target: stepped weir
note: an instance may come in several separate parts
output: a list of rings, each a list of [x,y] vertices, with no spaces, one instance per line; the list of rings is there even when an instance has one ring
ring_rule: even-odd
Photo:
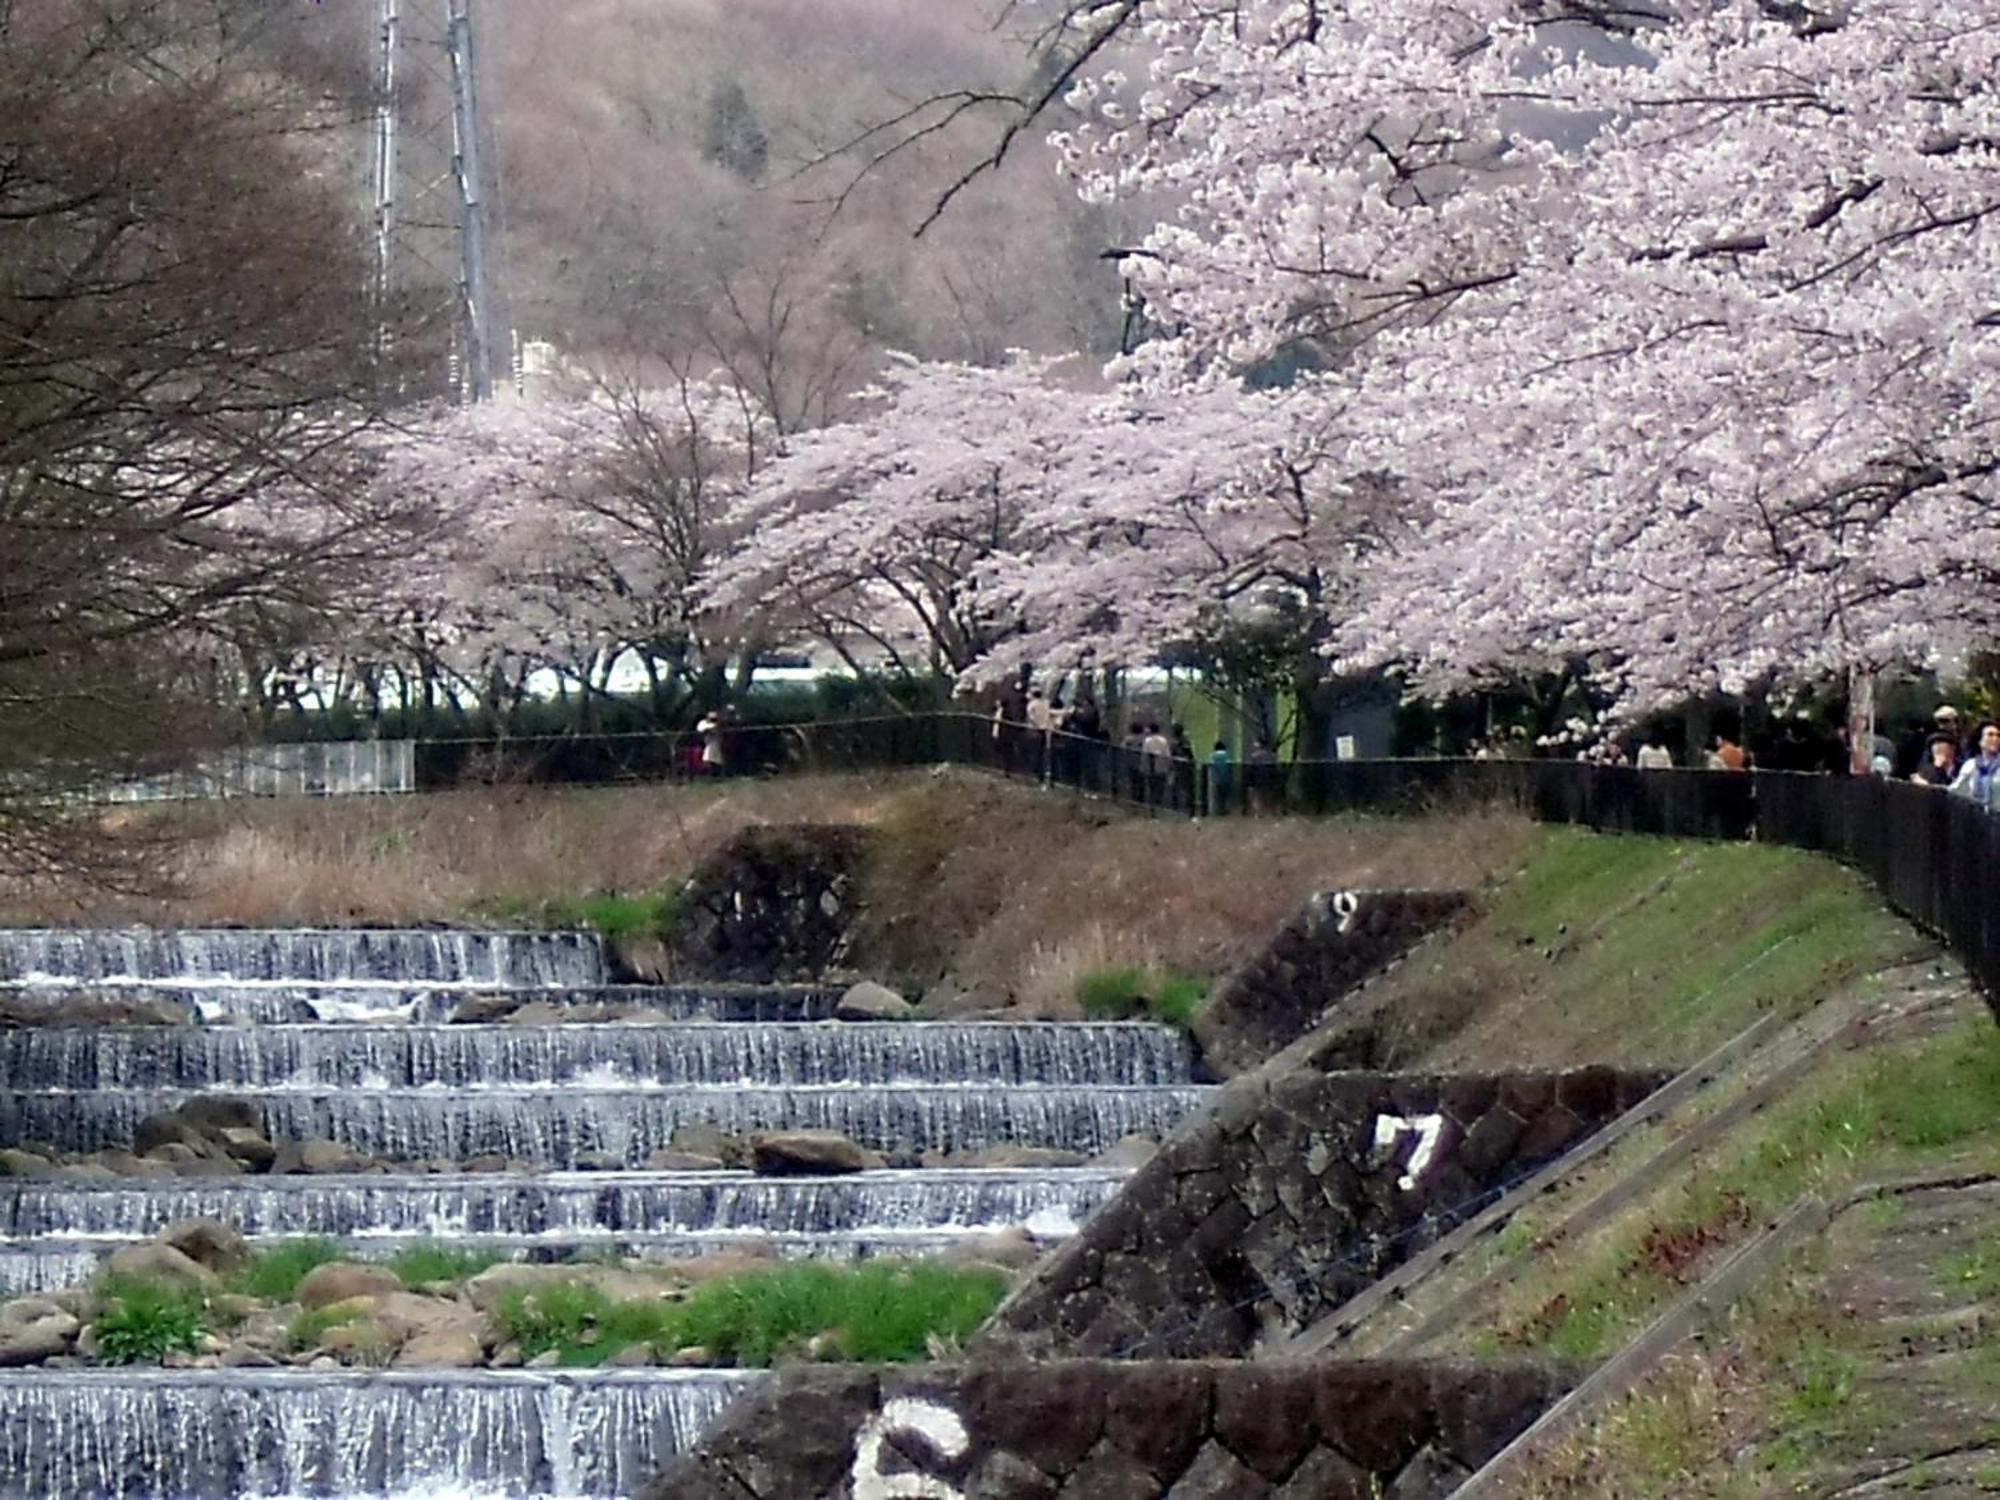
[[[1167,1028],[1127,1023],[835,1022],[824,988],[623,985],[592,935],[429,931],[132,931],[0,931],[0,994],[27,1023],[0,1032],[0,1142],[57,1158],[48,1174],[0,1178],[0,1287],[11,1297],[80,1284],[106,1254],[188,1218],[214,1218],[255,1240],[327,1236],[358,1260],[379,1259],[419,1241],[462,1244],[528,1262],[586,1254],[664,1261],[728,1250],[833,1260],[927,1253],[1013,1228],[1050,1243],[1072,1235],[1127,1175],[1121,1167],[910,1165],[920,1156],[1039,1146],[1090,1157],[1132,1132],[1162,1133],[1204,1102],[1184,1036]],[[0,1372],[0,1494],[202,1500],[257,1496],[622,1496],[634,1493],[667,1456],[689,1445],[759,1372],[728,1370],[545,1371],[72,1368]],[[78,1155],[131,1150],[142,1122],[191,1098],[223,1095],[275,1141],[330,1141],[376,1164],[326,1175],[112,1175]],[[648,1162],[690,1124],[724,1132],[833,1128],[900,1165],[837,1176],[759,1176],[745,1170],[657,1170]],[[170,1024],[99,1026],[86,1006],[137,999]]]

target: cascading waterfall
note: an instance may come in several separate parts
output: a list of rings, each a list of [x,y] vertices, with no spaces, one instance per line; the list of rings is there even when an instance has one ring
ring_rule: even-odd
[[[504,998],[562,1011],[611,1006],[639,1011],[660,1020],[768,1023],[825,1020],[832,1016],[839,992],[812,985],[606,985],[538,987],[381,981],[317,984],[292,981],[85,980],[74,977],[38,976],[21,981],[0,980],[0,991],[16,1002],[40,1003],[59,1017],[60,1007],[75,996],[140,999],[172,1007],[188,1019],[209,1026],[252,1026],[309,1023],[450,1023],[490,999]]]
[[[119,1031],[29,1028],[0,1033],[0,1077],[52,1090],[414,1087],[439,1084],[462,1088],[563,1084],[633,1087],[684,1087],[749,1083],[803,1086],[981,1082],[1079,1087],[1112,1077],[1132,1085],[1178,1085],[1189,1076],[1185,1035],[1168,1027],[1116,1023],[1063,1025],[856,1023],[624,1025],[612,1027],[496,1026],[137,1028]]]
[[[705,1123],[735,1134],[777,1129],[833,1130],[880,1151],[950,1152],[1028,1143],[1091,1154],[1132,1133],[1163,1133],[1204,1102],[1210,1090],[1197,1086],[914,1085],[769,1087],[706,1085],[669,1090],[496,1088],[483,1090],[397,1089],[230,1091],[255,1105],[273,1139],[325,1138],[374,1156],[405,1162],[497,1156],[555,1168],[570,1168],[604,1156],[637,1167],[685,1124]],[[184,1093],[125,1090],[41,1091],[0,1091],[0,1139],[84,1152],[129,1143],[144,1117],[183,1102]]]
[[[487,932],[408,930],[130,930],[0,929],[0,983],[28,986],[61,983],[179,983],[211,978],[239,986],[255,983],[354,985],[526,987],[600,986],[608,977],[602,939],[589,933]]]
[[[0,1032],[0,1142],[79,1152],[131,1146],[140,1120],[197,1094],[223,1094],[252,1104],[273,1142],[330,1139],[389,1162],[459,1167],[478,1157],[503,1157],[531,1171],[391,1170],[350,1176],[90,1177],[104,1165],[0,1180],[0,1290],[14,1296],[83,1282],[104,1254],[188,1218],[217,1218],[255,1240],[327,1236],[363,1260],[432,1240],[536,1262],[587,1254],[662,1260],[726,1250],[847,1259],[926,1252],[1021,1227],[1040,1242],[1071,1234],[1124,1180],[1118,1168],[876,1170],[832,1178],[636,1170],[684,1124],[706,1123],[737,1137],[758,1129],[829,1129],[895,1154],[1028,1144],[1094,1154],[1134,1131],[1160,1135],[1207,1100],[1180,1032],[1143,1024],[834,1022],[828,987],[611,985],[603,945],[590,935],[529,933],[0,931],[0,990],[12,1008],[43,1003],[55,1024]],[[50,1500],[203,1500],[257,1496],[612,1497],[632,1494],[755,1376],[740,1372],[114,1371],[42,1369],[0,1373],[0,1495]],[[196,1024],[88,1029],[61,1020],[80,996],[173,1006]],[[532,1002],[531,1025],[490,1021]]]
[[[222,1372],[36,1372],[0,1375],[0,1494],[49,1500],[236,1500],[240,1497],[386,1497],[427,1489],[459,1497],[610,1496],[636,1493],[667,1455],[687,1447],[757,1374],[731,1371],[599,1373],[567,1376],[533,1373],[360,1372],[333,1374]]]
[[[839,1177],[770,1178],[735,1172],[309,1177],[261,1177],[148,1181],[144,1185],[0,1179],[0,1234],[15,1241],[33,1238],[144,1238],[181,1219],[212,1216],[256,1239],[307,1235],[346,1238],[375,1233],[460,1237],[753,1232],[792,1234],[855,1234],[878,1229],[986,1229],[1026,1223],[1040,1214],[1082,1219],[1113,1194],[1125,1174],[1113,1169],[937,1170],[883,1171]]]

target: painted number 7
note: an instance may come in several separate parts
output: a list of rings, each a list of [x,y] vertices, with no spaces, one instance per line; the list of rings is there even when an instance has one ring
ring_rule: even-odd
[[[1417,1135],[1417,1143],[1397,1181],[1398,1187],[1405,1192],[1414,1189],[1431,1162],[1442,1134],[1445,1118],[1441,1113],[1413,1116],[1378,1115],[1375,1122],[1373,1141],[1377,1151],[1391,1151],[1404,1135]]]

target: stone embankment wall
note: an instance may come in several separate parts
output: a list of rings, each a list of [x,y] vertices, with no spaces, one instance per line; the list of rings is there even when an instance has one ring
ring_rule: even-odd
[[[1454,891],[1321,892],[1279,930],[1259,954],[1220,985],[1192,1027],[1206,1064],[1222,1077],[1234,1076],[1255,1068],[1320,1025],[1330,1008],[1367,980],[1398,961],[1421,940],[1462,913],[1469,904],[1467,893]]]
[[[803,1367],[780,1373],[738,1403],[696,1451],[674,1462],[644,1494],[644,1500],[886,1500],[897,1495],[969,1500],[1425,1500],[1444,1496],[1523,1428],[1554,1398],[1564,1382],[1557,1370],[1530,1363],[1296,1361],[1283,1363],[1054,1361],[1042,1363],[978,1362],[907,1369]]]
[[[690,882],[668,940],[676,976],[761,983],[814,980],[847,966],[860,912],[860,874],[870,835],[865,828],[842,825],[794,825],[745,830],[706,859]]]
[[[1189,1358],[1250,1356],[1264,1340],[1303,1329],[1653,1091],[1665,1076],[1589,1068],[1565,1073],[1453,1076],[1262,1071],[1228,1085],[1213,1111],[1188,1123],[999,1310],[976,1346],[986,1352],[1035,1357]]]

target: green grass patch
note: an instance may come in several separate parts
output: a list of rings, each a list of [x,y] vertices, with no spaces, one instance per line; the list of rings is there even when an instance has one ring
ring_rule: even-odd
[[[230,1290],[269,1301],[284,1302],[292,1300],[299,1284],[307,1274],[320,1265],[343,1258],[341,1249],[334,1240],[323,1238],[298,1238],[277,1242],[259,1251],[245,1268],[230,1278]]]
[[[705,1347],[718,1362],[752,1367],[765,1365],[819,1335],[827,1335],[840,1358],[866,1362],[908,1362],[925,1358],[935,1345],[956,1345],[983,1324],[1007,1291],[1007,1279],[998,1272],[923,1262],[875,1262],[856,1266],[784,1265],[705,1283],[680,1301],[648,1300],[614,1302],[592,1286],[564,1283],[514,1293],[502,1302],[501,1319],[528,1357],[555,1350],[564,1366],[594,1366],[633,1344],[650,1344],[661,1356],[688,1345]]]
[[[1742,1135],[1742,1148],[1696,1182],[1680,1187],[1653,1213],[1636,1216],[1578,1266],[1553,1267],[1534,1282],[1543,1301],[1526,1316],[1503,1322],[1484,1347],[1527,1348],[1576,1359],[1602,1358],[1628,1339],[1671,1297],[1699,1278],[1721,1250],[1809,1191],[1839,1191],[1867,1175],[1893,1171],[1914,1158],[1981,1138],[2000,1141],[2000,1032],[1983,1018],[1932,1040],[1892,1047],[1831,1068],[1816,1079],[1805,1094]],[[1981,1281],[1991,1273],[1975,1249],[1959,1262],[1960,1270]]]
[[[675,923],[681,906],[681,893],[677,888],[642,892],[595,892],[573,897],[534,899],[499,897],[487,901],[478,908],[478,915],[488,921],[546,929],[586,929],[612,940],[649,938],[662,934]]]
[[[1947,1290],[1958,1295],[1968,1295],[1977,1300],[2000,1299],[2000,1235],[1988,1237],[1966,1251],[1946,1255],[1941,1264],[1942,1278]]]
[[[358,1321],[366,1315],[360,1308],[336,1304],[330,1306],[304,1311],[295,1318],[291,1326],[290,1337],[294,1349],[301,1352],[315,1348],[328,1331]]]
[[[459,1247],[435,1242],[423,1242],[403,1248],[386,1263],[408,1287],[430,1284],[460,1284],[507,1258],[503,1253],[483,1249]]]
[[[1766,1012],[1799,1015],[1843,985],[1923,951],[1924,941],[1885,909],[1857,876],[1825,858],[1768,845],[1684,843],[1667,839],[1544,828],[1520,870],[1485,899],[1475,919],[1382,979],[1377,986],[1381,1061],[1386,1066],[1549,1067],[1588,1063],[1652,1066],[1689,1063]]]
[[[1121,966],[1087,972],[1076,980],[1075,999],[1086,1019],[1105,1021],[1148,1019],[1185,1028],[1190,1025],[1208,997],[1209,981],[1192,976],[1163,974],[1133,966]]]
[[[205,1301],[198,1291],[162,1282],[112,1278],[98,1288],[99,1311],[93,1323],[99,1361],[112,1365],[159,1362],[168,1353],[194,1354],[206,1329]]]

